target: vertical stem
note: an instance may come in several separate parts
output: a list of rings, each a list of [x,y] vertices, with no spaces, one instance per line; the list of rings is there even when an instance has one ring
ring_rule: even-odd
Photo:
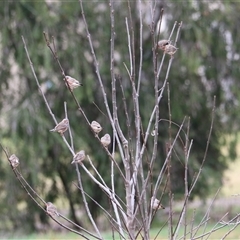
[[[138,81],[137,86],[137,95],[139,96],[140,85],[141,81],[142,66],[143,56],[143,47],[142,49],[143,42],[142,35],[143,31],[142,14],[142,1],[140,0],[138,0],[139,15],[140,21],[140,32],[139,30],[140,34],[139,39],[140,44],[139,49],[140,53],[139,66]]]
[[[172,192],[171,172],[171,153],[167,161],[167,168],[168,172],[167,174],[168,178],[169,194],[169,239],[173,240],[172,239],[173,229],[173,214],[172,203],[173,199]],[[167,154],[172,145],[171,126],[172,122],[171,117],[171,111],[170,98],[170,94],[169,83],[167,83],[168,101],[169,120],[169,129],[168,127],[169,133],[169,139],[168,143],[166,147]]]
[[[189,154],[188,150],[189,144],[189,137],[190,123],[190,119],[189,117],[187,128],[187,132],[186,136],[184,149],[185,161],[185,171],[184,175],[185,191],[185,198],[189,197],[188,196],[188,158]],[[184,219],[184,240],[186,239],[187,225],[187,216],[186,212],[188,207],[188,201],[187,201],[185,206],[184,211],[183,213],[185,218]]]
[[[135,59],[134,53],[135,55],[134,49],[131,48],[131,37],[129,32],[128,21],[126,17],[126,25],[128,40],[129,51],[130,63],[131,68],[130,69],[130,79],[132,84],[134,112],[135,119],[136,139],[135,162],[139,159],[140,143],[140,117],[139,106],[138,97],[135,85],[134,78]],[[131,180],[130,166],[130,162],[128,162],[129,165],[126,174],[126,178],[128,182],[127,187],[131,189],[126,189],[127,194],[126,198],[127,202],[127,208],[129,220],[128,224],[129,232],[131,238],[134,238],[134,221],[133,217],[134,213],[135,197],[136,191],[135,187],[137,186],[133,183],[137,183],[137,178],[138,168],[137,170],[134,166],[134,176]],[[133,39],[134,35],[132,30],[132,39]],[[131,11],[129,9],[130,13],[131,15]],[[131,26],[133,30],[133,26],[131,25]],[[133,44],[133,40],[132,41]]]

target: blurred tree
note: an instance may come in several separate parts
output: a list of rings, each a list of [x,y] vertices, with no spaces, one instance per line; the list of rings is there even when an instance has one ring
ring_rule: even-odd
[[[58,67],[44,41],[43,31],[54,37],[59,57],[66,74],[73,76],[83,82],[84,87],[74,92],[89,119],[100,121],[106,133],[111,129],[101,111],[105,112],[100,89],[97,82],[95,70],[82,19],[79,2],[51,2],[21,1],[17,3],[5,1],[0,9],[1,23],[1,35],[0,44],[2,51],[0,69],[1,142],[8,147],[10,152],[15,152],[21,160],[21,172],[34,187],[48,202],[63,198],[67,200],[72,220],[83,225],[85,220],[80,220],[76,213],[82,202],[81,195],[72,182],[76,180],[75,169],[70,165],[71,159],[68,151],[57,134],[48,132],[54,125],[39,93],[23,48],[21,34],[25,38],[36,72],[53,112],[59,121],[64,117],[63,101],[68,102],[68,113],[74,136],[75,151],[83,149],[93,158],[98,170],[107,178],[106,169],[110,167],[110,163],[80,116],[64,83]],[[239,73],[238,61],[240,44],[237,40],[239,35],[237,24],[240,20],[238,14],[239,4],[232,2],[183,1],[180,5],[177,1],[157,1],[156,21],[159,17],[161,6],[165,9],[163,29],[159,38],[167,38],[175,20],[183,22],[180,40],[176,45],[179,49],[174,60],[169,79],[171,95],[172,120],[180,124],[185,115],[191,116],[191,137],[194,141],[189,170],[190,180],[201,163],[205,149],[210,125],[213,95],[216,95],[217,107],[212,137],[207,159],[201,180],[196,188],[195,194],[206,196],[214,186],[220,186],[222,173],[227,166],[227,159],[222,157],[221,148],[225,134],[238,130],[235,120],[239,96],[237,89]],[[84,7],[100,68],[102,78],[110,96],[110,24],[108,1],[93,2],[89,1]],[[1,210],[9,219],[15,228],[20,226],[23,219],[30,223],[30,228],[35,228],[36,214],[43,222],[47,218],[14,183],[5,160],[0,163],[3,180],[0,186],[4,193],[0,201]],[[154,92],[152,54],[152,38],[150,27],[149,3],[144,3],[143,14],[143,67],[140,100],[143,128],[145,128],[154,101],[153,96]],[[128,15],[128,3],[116,1],[114,5],[115,9],[115,57],[115,71],[122,79],[128,104],[128,110],[131,122],[133,122],[132,112],[130,83],[123,62],[128,63],[128,46],[126,34],[125,19]],[[175,191],[181,193],[184,185],[183,147],[179,141],[175,149],[175,154],[172,159],[173,185]],[[139,25],[137,2],[130,1],[132,21],[134,27],[135,70],[135,78],[138,79],[139,55]],[[107,207],[106,196],[82,173],[85,190],[98,202]],[[168,140],[168,123],[161,121],[159,132],[159,157],[162,162],[165,158],[165,146]],[[168,119],[167,93],[160,104],[160,119]],[[119,113],[124,111],[120,86],[117,91]],[[95,203],[89,201],[90,207],[95,217],[98,213]],[[121,124],[126,133],[127,131],[124,115],[122,113]],[[162,83],[166,69],[165,65],[160,79]],[[134,129],[131,127],[130,137],[134,140]],[[235,159],[233,149],[228,159]],[[11,200],[11,208],[3,204]],[[172,136],[179,129],[172,127]],[[124,191],[121,183],[116,188]],[[234,138],[232,144],[234,150]]]

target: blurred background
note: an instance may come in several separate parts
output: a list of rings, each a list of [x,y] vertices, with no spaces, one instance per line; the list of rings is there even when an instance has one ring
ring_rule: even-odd
[[[95,120],[101,123],[105,132],[111,132],[89,45],[78,1],[1,1],[0,6],[0,129],[0,141],[10,154],[15,153],[21,161],[20,168],[22,174],[37,192],[47,201],[54,202],[62,212],[78,224],[86,226],[85,214],[81,194],[73,183],[77,179],[75,169],[71,164],[71,155],[58,134],[49,132],[55,125],[51,118],[39,92],[27,59],[21,36],[25,38],[30,56],[43,91],[58,121],[64,118],[64,101],[68,102],[68,114],[73,134],[76,151],[83,149],[91,156],[97,169],[109,183],[111,178],[106,169],[110,169],[110,161],[87,127],[62,79],[62,75],[45,42],[43,35],[44,30],[50,38],[54,36],[57,53],[66,74],[77,78],[85,86],[73,91],[90,121]],[[237,158],[237,144],[239,127],[240,71],[239,64],[240,40],[240,4],[236,1],[168,1],[142,1],[143,31],[143,56],[142,81],[139,98],[142,124],[145,130],[154,102],[153,39],[151,31],[152,18],[150,4],[156,4],[156,11],[153,18],[156,23],[159,18],[161,7],[165,10],[159,39],[167,39],[175,21],[183,22],[177,46],[179,48],[174,58],[169,78],[172,120],[179,125],[185,116],[190,117],[190,137],[193,141],[189,162],[189,178],[191,182],[203,159],[210,127],[214,96],[216,96],[216,109],[213,129],[205,165],[198,183],[192,196],[192,200],[199,199],[203,201],[214,194],[224,183],[228,190],[233,186],[230,178],[236,167],[232,167],[230,173],[228,168]],[[18,183],[3,152],[1,150],[0,173],[0,216],[1,220],[0,231],[7,232],[18,231],[27,232],[48,230],[50,219],[27,195]],[[123,63],[129,64],[127,36],[125,18],[129,16],[129,3],[134,28],[136,79],[138,78],[139,58],[139,10],[137,1],[114,1],[115,31],[115,72],[121,79],[128,105],[129,121],[134,124],[131,85]],[[108,95],[108,100],[111,101],[110,48],[111,29],[109,1],[84,1],[83,6],[99,64],[100,73]],[[182,200],[184,191],[184,155],[183,142],[178,140],[172,158],[172,181],[175,200]],[[168,141],[168,121],[161,121],[159,127],[159,145],[156,174],[166,156],[166,145]],[[96,201],[108,208],[107,197],[82,173],[85,190]],[[159,107],[160,111],[160,119],[169,119],[167,100],[167,93],[165,93]],[[134,139],[134,128],[127,129],[125,115],[119,114],[120,122],[125,134]],[[119,81],[117,85],[118,113],[125,111]],[[102,216],[94,202],[89,200],[89,207],[94,217],[100,220]],[[120,196],[124,197],[124,188],[122,182],[118,181],[115,186]],[[167,60],[160,76],[160,84],[164,79],[167,67]],[[237,192],[221,191],[223,197]],[[172,135],[178,131],[178,127],[172,126]],[[163,200],[167,204],[167,193]],[[235,183],[240,173],[236,173]],[[227,169],[227,178],[223,177]],[[151,149],[151,143],[147,148]]]

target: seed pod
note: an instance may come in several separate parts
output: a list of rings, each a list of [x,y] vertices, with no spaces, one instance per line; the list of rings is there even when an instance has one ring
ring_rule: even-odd
[[[153,210],[164,209],[166,208],[164,207],[162,206],[164,205],[161,205],[159,200],[155,198],[153,201],[153,196],[151,199],[151,207]]]
[[[174,55],[178,48],[177,48],[174,46],[170,44],[169,44],[165,46],[165,48],[164,52],[170,55],[171,55],[171,57]]]
[[[81,163],[85,158],[86,157],[85,152],[86,151],[82,150],[77,153],[76,154],[74,157],[72,162],[71,163],[71,164],[76,163]]]
[[[101,142],[105,148],[106,147],[111,143],[111,138],[109,134],[105,134],[101,139]]]
[[[46,210],[49,215],[53,217],[54,216],[59,216],[59,212],[58,214],[57,209],[51,202],[47,202],[46,205]]]
[[[164,51],[166,46],[167,45],[171,42],[168,40],[160,40],[157,44],[157,48],[160,49]]]
[[[59,123],[56,125],[54,129],[53,129],[49,131],[56,132],[57,132],[61,134],[62,136],[64,132],[68,130],[69,126],[69,120],[66,118],[64,119]]]
[[[102,129],[101,125],[97,122],[96,121],[92,121],[91,126],[91,127],[96,134],[98,134]]]
[[[72,92],[73,90],[74,89],[78,87],[83,85],[77,80],[76,79],[69,76],[66,76],[65,79],[67,83],[66,82],[66,86],[68,82],[69,87],[71,90]]]
[[[17,167],[20,163],[19,159],[17,158],[15,154],[12,154],[9,158],[10,163],[14,170],[15,169],[17,168]]]
[[[155,136],[156,134],[156,130],[154,129],[153,131],[152,129],[151,136]]]

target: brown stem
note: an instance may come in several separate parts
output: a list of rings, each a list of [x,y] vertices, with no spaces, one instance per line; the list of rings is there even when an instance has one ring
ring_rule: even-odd
[[[63,185],[64,189],[66,193],[70,208],[71,216],[72,214],[73,222],[74,222],[78,225],[83,227],[83,223],[81,221],[80,222],[76,216],[76,212],[74,208],[74,204],[72,200],[71,194],[69,190],[69,186],[67,184],[67,180],[64,175],[63,171],[61,169],[65,168],[64,167],[61,163],[59,163],[59,167],[57,169],[58,173]]]

